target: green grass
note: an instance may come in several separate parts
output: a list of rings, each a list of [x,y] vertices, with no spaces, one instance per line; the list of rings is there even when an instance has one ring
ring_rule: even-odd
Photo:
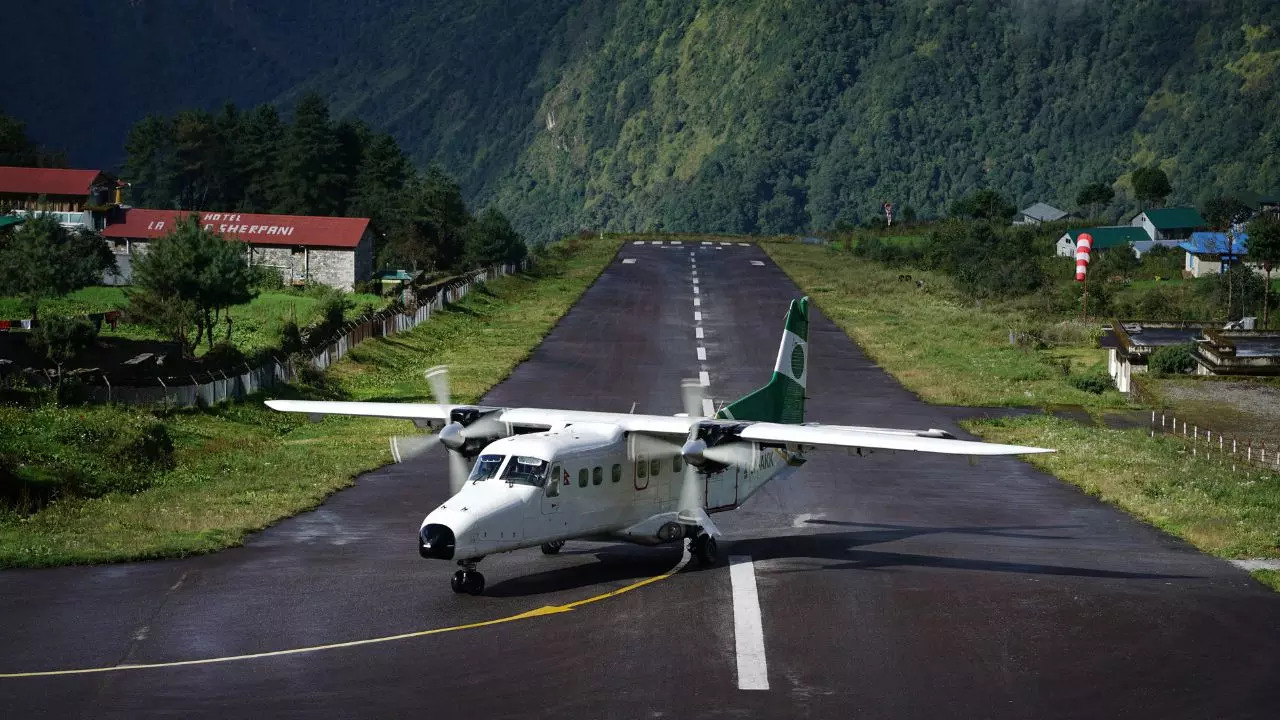
[[[207,410],[182,410],[159,415],[174,440],[173,469],[153,473],[140,493],[117,492],[90,499],[65,499],[27,516],[11,511],[0,515],[0,567],[56,565],[178,556],[216,550],[241,543],[247,534],[317,505],[360,473],[388,462],[387,436],[414,431],[405,421],[331,417],[318,424],[263,408],[259,397]],[[427,396],[421,370],[440,363],[452,363],[455,400],[473,400],[500,380],[529,353],[602,271],[622,240],[570,242],[556,249],[530,274],[498,279],[411,332],[368,341],[326,375],[326,397],[420,399]],[[141,409],[119,407],[94,410],[118,415],[121,421],[143,423],[153,415]],[[271,396],[297,396],[299,391],[282,388]]]
[[[1112,389],[1099,395],[1073,388],[1066,375],[1104,371],[1105,355],[1092,339],[1097,327],[1072,322],[1029,325],[1025,312],[1003,309],[997,303],[975,304],[953,291],[950,279],[941,274],[910,270],[913,279],[924,279],[927,290],[919,291],[914,282],[899,281],[900,271],[829,248],[799,244],[766,242],[761,244],[777,264],[817,303],[824,313],[856,340],[868,355],[924,400],[930,403],[983,406],[1079,405],[1091,408],[1126,407],[1125,397]],[[1067,341],[1046,350],[1025,349],[1009,343],[1009,332],[1033,329],[1047,336],[1062,335]]]
[[[291,318],[303,327],[320,320],[322,300],[318,294],[299,291],[262,291],[250,302],[233,306],[228,311],[233,320],[231,342],[246,355],[262,350],[278,347],[281,327]],[[47,315],[82,315],[122,309],[128,305],[125,287],[88,287],[63,297],[41,302],[41,313]],[[101,334],[105,337],[118,337],[137,340],[166,340],[164,336],[150,326],[132,323],[122,323],[114,330],[104,325]],[[371,294],[348,293],[346,297],[351,303],[345,314],[350,321],[370,307],[378,309],[387,305],[391,299]],[[26,318],[31,314],[19,297],[0,297],[0,319]],[[222,340],[225,336],[225,325],[221,325],[214,340]],[[206,343],[195,350],[199,356],[208,350]]]
[[[1226,558],[1280,558],[1280,476],[1260,470],[1233,471],[1230,465],[1217,459],[1193,456],[1188,446],[1178,438],[1163,436],[1151,437],[1142,429],[1119,430],[1085,426],[1050,416],[1031,416],[1022,418],[973,421],[965,426],[989,441],[1057,448],[1054,454],[1027,456],[1030,463],[1164,530],[1185,539],[1204,551]]]
[[[1280,592],[1280,571],[1266,570],[1259,570],[1251,573],[1255,579],[1277,591]]]

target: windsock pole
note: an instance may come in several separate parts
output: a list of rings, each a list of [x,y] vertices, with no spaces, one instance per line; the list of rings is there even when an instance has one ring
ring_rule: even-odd
[[[1082,320],[1087,321],[1087,292],[1088,286],[1086,281],[1087,269],[1090,260],[1092,237],[1089,233],[1080,233],[1077,239],[1076,252],[1076,281],[1084,284]]]

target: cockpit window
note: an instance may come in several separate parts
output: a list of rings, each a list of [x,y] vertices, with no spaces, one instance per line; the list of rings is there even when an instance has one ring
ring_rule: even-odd
[[[499,455],[481,455],[475,464],[468,479],[470,481],[482,481],[495,477],[507,456]]]
[[[545,483],[550,462],[538,458],[523,456],[515,456],[507,465],[501,479],[508,482],[542,487]]]

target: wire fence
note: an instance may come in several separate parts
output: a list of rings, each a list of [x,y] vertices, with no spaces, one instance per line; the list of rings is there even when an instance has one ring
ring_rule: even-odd
[[[363,341],[411,330],[428,321],[431,315],[460,300],[484,282],[528,269],[528,259],[519,263],[498,265],[469,273],[461,277],[419,289],[408,303],[399,300],[386,308],[346,323],[328,337],[308,342],[303,352],[290,357],[276,356],[254,367],[248,364],[178,376],[161,376],[120,369],[112,372],[74,370],[66,374],[82,383],[86,402],[178,407],[207,406],[246,396],[295,379],[301,362],[322,371],[337,362]],[[28,375],[28,380],[51,387],[55,381],[47,374]]]
[[[1172,415],[1151,410],[1150,433],[1153,438],[1158,433],[1180,437],[1190,444],[1193,456],[1203,456],[1232,462],[1233,470],[1244,468],[1259,468],[1280,474],[1280,445],[1268,446],[1265,442],[1231,436],[1189,423]]]

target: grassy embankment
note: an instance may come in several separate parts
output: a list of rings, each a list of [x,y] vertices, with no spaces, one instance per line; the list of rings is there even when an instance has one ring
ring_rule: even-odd
[[[258,291],[257,296],[248,303],[232,306],[228,311],[233,320],[231,342],[246,354],[278,346],[281,328],[286,321],[292,319],[302,328],[321,319],[323,297],[318,291],[295,291],[283,290]],[[41,314],[76,316],[122,309],[128,305],[125,287],[89,287],[41,304]],[[100,334],[105,337],[118,337],[139,340],[164,340],[163,336],[148,325],[122,323],[114,330],[104,325]],[[345,313],[348,319],[353,319],[370,306],[377,308],[385,306],[390,299],[371,294],[348,293],[346,297],[350,304]],[[29,318],[30,311],[19,297],[0,297],[0,319]],[[198,356],[208,350],[207,345],[195,349]]]
[[[1001,405],[1042,407],[1061,404],[1081,404],[1095,413],[1125,405],[1123,396],[1113,391],[1097,395],[1073,388],[1060,368],[1065,359],[1073,371],[1106,363],[1104,352],[1084,341],[1039,351],[1020,349],[1009,344],[1008,329],[1027,324],[1015,310],[988,303],[984,308],[961,298],[945,276],[912,271],[913,277],[924,277],[931,291],[924,293],[897,279],[899,271],[823,247],[786,243],[761,243],[769,254],[872,358],[927,402],[980,406]],[[1280,478],[1265,472],[1238,473],[1219,460],[1192,457],[1187,445],[1175,438],[1150,438],[1144,430],[1088,427],[1052,416],[967,422],[965,427],[988,440],[1058,448],[1059,453],[1029,458],[1037,466],[1213,554],[1229,558],[1280,557]],[[1258,571],[1253,576],[1280,590],[1280,573]]]
[[[113,463],[152,469],[129,488],[94,498],[58,500],[27,516],[14,511],[0,512],[0,567],[53,565],[174,556],[211,551],[240,543],[246,534],[321,503],[331,492],[349,485],[355,475],[388,462],[387,436],[413,431],[408,422],[330,417],[318,424],[263,408],[260,397],[210,409],[151,414],[134,408],[112,407],[24,409],[0,405],[0,458],[51,475],[76,474],[90,479]],[[507,375],[525,357],[594,280],[617,251],[618,239],[571,243],[574,251],[555,251],[530,274],[498,279],[413,331],[365,343],[327,374],[323,389],[291,390],[294,396],[326,395],[354,399],[377,397],[413,399],[427,395],[420,373],[427,367],[446,362],[454,367],[453,394],[456,401],[472,401]],[[135,441],[114,448],[121,427],[144,427],[159,419],[175,443],[170,469],[149,464]]]

